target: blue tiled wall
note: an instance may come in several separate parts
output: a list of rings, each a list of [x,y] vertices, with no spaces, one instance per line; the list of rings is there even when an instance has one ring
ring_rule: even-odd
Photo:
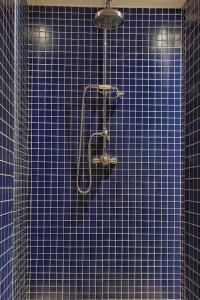
[[[26,205],[24,192],[27,185],[27,180],[25,180],[25,171],[24,166],[27,162],[27,145],[26,147],[26,156],[24,150],[25,141],[27,141],[26,135],[24,130],[27,126],[24,116],[27,110],[25,106],[27,89],[24,84],[25,76],[24,72],[25,68],[21,63],[25,52],[22,49],[22,42],[25,31],[22,30],[21,24],[25,21],[24,14],[18,14],[18,20],[15,15],[22,10],[25,12],[26,3],[22,1],[5,0],[0,2],[0,23],[1,27],[0,38],[0,299],[3,300],[21,300],[25,299],[25,287],[27,282],[20,280],[20,276],[26,274],[26,269],[22,263],[25,261],[24,250],[28,251],[23,241],[28,238],[23,228],[21,220],[24,219],[23,210],[19,208]]]
[[[0,39],[0,271],[0,298],[3,300],[12,299],[12,254],[13,220],[12,216],[13,206],[13,157],[14,113],[14,0],[8,1],[0,1],[0,22],[1,26]]]
[[[199,79],[200,73],[200,45],[199,41],[200,29],[200,1],[188,0],[185,5],[184,40],[184,52],[185,74],[185,92],[184,96],[185,102],[185,131],[186,135],[185,144],[185,221],[185,300],[196,300],[200,299],[200,200],[199,186],[200,182],[199,178],[200,170],[200,150],[199,146],[200,114],[199,115],[200,108],[199,95],[200,83]]]
[[[108,146],[111,154],[118,157],[118,164],[112,169],[93,168],[93,184],[92,191],[88,196],[82,197],[76,190],[77,156],[79,136],[81,100],[85,84],[102,82],[102,56],[103,34],[93,25],[93,19],[96,9],[85,8],[29,7],[29,116],[31,160],[30,165],[31,214],[30,274],[30,298],[69,299],[180,299],[181,235],[181,103],[181,12],[177,10],[147,9],[124,9],[124,25],[108,34],[108,82],[116,85],[126,93],[122,100],[110,99],[107,106],[108,110],[107,119],[111,140]],[[100,95],[91,92],[86,98],[86,133],[85,146],[87,146],[89,134],[102,127],[102,100]],[[101,152],[102,144],[98,141],[93,146],[93,154]]]
[[[16,46],[15,51],[15,110],[14,139],[14,189],[13,222],[14,226],[13,227],[13,300],[22,300],[26,299],[27,279],[27,257],[28,253],[27,249],[28,239],[28,174],[28,145],[27,118],[28,114],[27,99],[27,80],[28,74],[27,65],[28,67],[27,58],[27,45],[28,23],[28,8],[26,0],[21,0],[16,3],[16,12],[15,16],[16,20],[15,41]]]

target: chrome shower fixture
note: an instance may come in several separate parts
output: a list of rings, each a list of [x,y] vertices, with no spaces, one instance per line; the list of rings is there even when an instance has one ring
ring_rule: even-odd
[[[93,163],[91,164],[97,165],[98,165],[98,164],[103,166],[112,165],[116,165],[117,163],[117,158],[115,157],[110,156],[107,154],[103,154],[99,157],[96,157],[92,158],[91,162]]]
[[[107,92],[116,92],[116,97],[119,98],[124,96],[124,92],[120,91],[119,90],[116,86],[106,85],[100,85],[98,86],[98,90],[101,94],[102,91],[102,93]]]
[[[119,10],[111,8],[111,0],[107,0],[106,5],[107,6],[103,9],[98,11],[95,16],[94,21],[95,25],[102,29],[110,30],[118,27],[122,24],[123,20],[123,15]]]
[[[104,94],[105,92],[110,93],[114,92],[116,93],[116,97],[119,98],[124,96],[124,92],[121,91],[115,86],[103,84],[101,85],[90,84],[92,85],[88,85],[84,88],[87,90],[91,90],[93,89],[100,93]]]
[[[80,136],[78,154],[77,174],[76,183],[78,191],[83,195],[87,194],[91,191],[92,183],[92,164],[97,165],[103,166],[103,167],[117,164],[117,158],[107,154],[107,140],[111,140],[107,129],[106,118],[106,112],[107,96],[112,93],[116,93],[116,98],[121,98],[125,94],[115,86],[113,86],[107,83],[107,31],[117,27],[121,25],[123,21],[123,14],[119,11],[111,7],[111,0],[107,0],[106,6],[107,7],[97,12],[94,19],[94,23],[100,28],[104,30],[104,40],[103,63],[103,84],[94,84],[85,86],[82,101],[81,119],[80,132]],[[86,188],[81,188],[79,182],[80,173],[81,157],[82,152],[84,144],[84,132],[85,104],[85,99],[87,91],[93,89],[102,94],[103,96],[103,126],[102,131],[92,133],[89,139],[88,146],[88,159],[89,179],[88,184]],[[103,139],[103,152],[100,156],[92,158],[92,153],[91,148],[92,142],[95,137],[97,138],[100,137]]]
[[[110,140],[110,136],[108,131],[106,128],[106,106],[105,106],[108,93],[116,92],[116,96],[117,98],[121,97],[124,93],[118,90],[117,86],[105,85],[86,85],[84,91],[82,101],[81,118],[80,125],[81,123],[80,131],[80,135],[78,155],[78,159],[77,172],[76,183],[78,191],[83,195],[87,194],[91,191],[92,181],[92,165],[100,165],[104,167],[110,165],[117,165],[117,158],[112,156],[108,155],[106,149],[106,140]],[[99,132],[94,132],[90,137],[88,145],[88,156],[89,178],[89,184],[87,188],[83,190],[80,186],[79,183],[80,171],[81,157],[83,146],[83,137],[84,139],[83,130],[84,130],[85,104],[86,93],[90,90],[95,90],[100,93],[103,93],[104,104],[103,109],[103,130]],[[92,152],[91,148],[92,142],[95,137],[99,137],[103,138],[103,154],[99,157],[92,157]]]

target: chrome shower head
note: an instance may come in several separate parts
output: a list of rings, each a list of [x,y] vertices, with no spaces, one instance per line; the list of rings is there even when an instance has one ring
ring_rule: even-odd
[[[106,8],[103,9],[97,12],[95,16],[94,21],[95,25],[102,29],[110,30],[116,28],[122,24],[123,20],[123,14],[118,10],[111,8],[111,0],[107,0]]]

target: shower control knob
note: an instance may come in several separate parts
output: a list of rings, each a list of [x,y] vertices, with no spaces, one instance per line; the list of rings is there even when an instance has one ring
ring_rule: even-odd
[[[100,157],[100,161],[103,166],[110,165],[108,164],[113,164],[113,165],[117,164],[117,159],[116,157],[112,157],[106,154],[104,154]]]
[[[110,157],[110,164],[116,165],[117,163],[117,157]]]

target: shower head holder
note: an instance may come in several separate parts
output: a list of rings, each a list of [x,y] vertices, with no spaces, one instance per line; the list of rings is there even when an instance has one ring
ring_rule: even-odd
[[[124,96],[124,92],[120,91],[117,87],[112,85],[106,84],[98,85],[100,84],[94,85],[96,84],[88,84],[90,85],[86,85],[85,88],[86,92],[88,90],[97,90],[97,92],[105,94],[103,93],[109,93],[116,92],[116,97],[118,98],[122,98]]]

